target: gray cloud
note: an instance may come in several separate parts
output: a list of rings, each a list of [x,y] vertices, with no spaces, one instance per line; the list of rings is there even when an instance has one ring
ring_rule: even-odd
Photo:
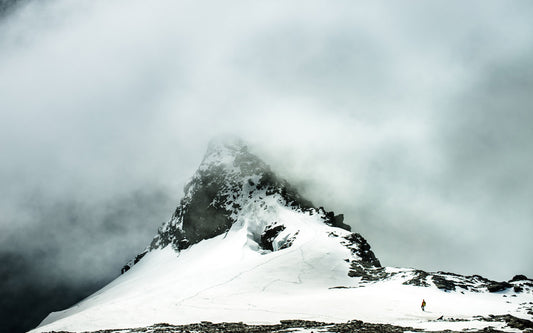
[[[532,225],[531,128],[531,99],[533,46],[532,6],[526,2],[411,2],[399,4],[307,1],[254,4],[245,2],[198,4],[169,1],[77,1],[29,2],[0,21],[0,121],[1,251],[18,251],[55,278],[70,276],[73,281],[111,278],[126,259],[147,244],[159,224],[169,217],[184,185],[199,163],[210,137],[229,132],[242,136],[275,170],[298,185],[315,202],[344,213],[354,229],[367,237],[384,264],[446,270],[506,279],[517,273],[533,274],[530,261]]]

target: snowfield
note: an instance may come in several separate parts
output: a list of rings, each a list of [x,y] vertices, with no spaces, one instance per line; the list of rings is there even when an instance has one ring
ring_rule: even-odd
[[[332,234],[349,235],[348,231],[325,225],[319,216],[297,212],[275,202],[270,202],[267,210],[251,211],[255,206],[248,207],[250,214],[242,214],[238,222],[225,234],[203,241],[177,253],[170,246],[149,252],[137,265],[101,290],[69,309],[51,314],[32,332],[65,331],[86,331],[115,328],[143,327],[158,323],[185,324],[203,321],[220,322],[243,322],[253,324],[272,324],[284,319],[298,319],[331,322],[344,322],[355,319],[375,323],[384,323],[433,330],[493,327],[504,329],[504,324],[473,320],[474,315],[507,314],[530,319],[523,304],[533,301],[531,293],[515,293],[511,290],[497,293],[445,292],[434,286],[422,287],[403,285],[404,279],[391,279],[374,283],[362,284],[359,278],[348,277],[349,264],[346,260],[352,255],[347,247],[341,245],[341,238]],[[259,250],[253,236],[261,221],[271,221],[272,216],[288,227],[275,238],[281,244],[297,232],[293,245],[278,251]],[[441,316],[468,320],[452,322],[435,320]],[[420,304],[423,298],[427,303],[426,312],[421,311]]]

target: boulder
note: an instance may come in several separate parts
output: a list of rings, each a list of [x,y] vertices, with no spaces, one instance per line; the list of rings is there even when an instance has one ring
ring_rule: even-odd
[[[496,292],[500,291],[513,287],[510,283],[506,282],[493,282],[487,286],[488,291],[491,292]]]

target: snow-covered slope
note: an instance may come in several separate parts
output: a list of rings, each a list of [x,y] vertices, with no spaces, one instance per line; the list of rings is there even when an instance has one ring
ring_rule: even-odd
[[[150,246],[123,269],[124,274],[101,290],[69,309],[50,314],[33,333],[56,330],[77,331],[148,326],[160,322],[181,324],[205,321],[220,322],[275,323],[283,319],[299,319],[340,322],[356,319],[371,322],[435,329],[496,326],[473,318],[479,315],[508,314],[531,319],[533,282],[520,276],[510,282],[498,284],[478,276],[467,277],[446,273],[427,273],[419,270],[382,267],[361,235],[350,232],[342,217],[315,207],[296,192],[287,182],[277,178],[263,162],[248,152],[242,142],[231,140],[211,144],[202,164],[185,189],[185,195],[169,222],[162,226]],[[461,321],[435,321],[440,315]],[[419,308],[422,298],[427,302],[426,313]]]

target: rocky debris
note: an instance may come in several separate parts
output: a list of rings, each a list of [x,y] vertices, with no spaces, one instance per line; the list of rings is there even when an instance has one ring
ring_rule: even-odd
[[[278,250],[280,250],[285,249],[290,247],[296,239],[296,238],[299,233],[299,231],[298,230],[295,234],[285,240],[281,245]]]
[[[530,292],[533,288],[533,284],[530,285],[530,280],[517,280],[511,283],[507,282],[499,282],[490,280],[478,275],[469,276],[465,276],[448,272],[427,272],[422,270],[408,269],[394,269],[388,270],[382,267],[373,265],[373,261],[371,256],[366,256],[363,251],[363,255],[359,254],[358,249],[353,252],[362,257],[362,260],[351,260],[350,265],[349,277],[360,277],[362,283],[376,282],[388,279],[397,279],[404,280],[401,284],[423,287],[429,287],[433,285],[446,292],[457,291],[484,292],[497,292],[512,288],[515,293],[522,292]],[[367,248],[363,243],[354,248],[366,249]]]
[[[517,293],[528,292],[532,292],[533,290],[533,280],[527,278],[526,276],[522,275],[517,275],[507,282],[512,286],[514,292]]]
[[[128,271],[131,267],[139,262],[148,252],[146,249],[145,251],[139,254],[132,260],[125,265],[121,270],[121,274],[123,274]]]
[[[368,333],[375,332],[398,333],[402,333],[407,330],[414,332],[421,332],[421,330],[410,327],[404,327],[396,326],[388,324],[379,324],[365,323],[361,321],[357,320],[353,320],[346,323],[332,325],[330,332],[335,332],[344,333],[355,332]]]
[[[440,275],[433,275],[431,278],[436,287],[442,290],[449,291],[455,290],[455,283],[452,281],[445,278],[444,276]]]
[[[509,327],[518,329],[523,331],[527,330],[529,331],[533,331],[533,321],[516,317],[508,314],[504,315],[490,315],[487,317],[476,317],[477,319],[486,321],[491,322],[506,322]]]
[[[445,318],[444,315],[441,315],[440,317],[435,320],[429,320],[432,321],[436,321],[453,322],[465,322],[469,321],[469,319],[461,318],[455,318],[451,317],[449,318]]]
[[[391,277],[391,274],[387,273],[383,267],[373,267],[365,265],[353,259],[350,264],[350,269],[348,273],[349,277],[360,277],[362,282],[375,282],[379,281],[384,280]]]
[[[432,281],[439,289],[447,291],[455,290],[458,288],[469,291],[476,292],[480,292],[485,291],[487,286],[496,282],[490,280],[478,275],[469,276],[465,276],[453,273],[447,272],[440,272],[432,273]]]
[[[498,282],[490,280],[478,275],[469,276],[465,276],[448,272],[440,272],[431,273],[419,270],[412,271],[413,278],[412,278],[402,284],[409,285],[422,286],[426,287],[430,286],[428,279],[438,288],[444,291],[456,291],[460,289],[473,292],[481,292],[485,291],[494,292],[500,291],[514,287],[514,292],[521,292],[522,290],[520,286],[511,284],[507,282]],[[399,274],[398,272],[393,275]]]
[[[411,327],[404,327],[387,324],[380,324],[368,323],[358,320],[354,320],[343,323],[327,323],[314,321],[298,320],[282,320],[279,324],[269,325],[249,325],[241,322],[237,323],[214,323],[205,321],[200,323],[184,325],[173,325],[165,323],[161,323],[146,327],[125,329],[113,329],[93,331],[83,333],[189,333],[193,332],[198,333],[285,333],[294,332],[304,328],[313,332],[362,333],[373,333],[377,332],[384,333],[423,332],[430,332]],[[522,320],[513,316],[507,315],[505,316],[492,316],[488,318],[479,317],[478,319],[493,322],[498,322],[502,321],[507,322],[510,327],[524,330],[529,329],[531,322]],[[498,333],[502,332],[491,327],[487,327],[481,330],[475,331],[468,332],[477,333],[487,332]],[[433,333],[456,333],[456,331],[446,330],[444,331],[430,331]],[[73,333],[66,331],[53,331],[47,333]]]
[[[427,281],[427,279],[429,275],[430,274],[426,272],[421,270],[415,270],[413,273],[414,276],[409,280],[408,280],[402,283],[405,285],[410,285],[422,287],[429,287],[430,285]]]
[[[278,225],[275,224],[267,226],[261,235],[261,246],[262,248],[267,250],[274,251],[273,242],[275,238],[279,235],[279,233],[286,229],[287,228],[283,225]]]

